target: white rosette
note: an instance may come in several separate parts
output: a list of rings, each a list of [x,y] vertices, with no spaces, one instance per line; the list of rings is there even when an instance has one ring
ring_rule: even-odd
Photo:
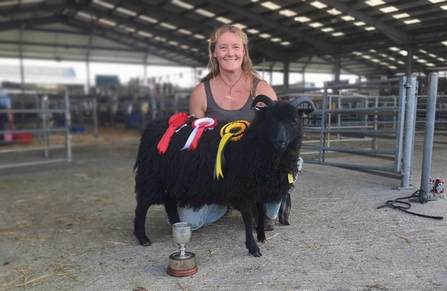
[[[196,148],[198,141],[200,138],[204,130],[209,130],[214,128],[217,124],[217,120],[215,118],[207,117],[203,117],[205,118],[200,118],[193,121],[192,123],[192,127],[194,128],[187,140],[184,146],[181,150],[186,150],[184,149],[193,150]]]

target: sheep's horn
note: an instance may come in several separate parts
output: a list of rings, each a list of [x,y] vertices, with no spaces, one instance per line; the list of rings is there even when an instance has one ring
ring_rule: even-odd
[[[252,107],[253,109],[257,103],[262,102],[268,107],[274,106],[276,104],[272,99],[265,95],[259,95],[253,100],[251,108]]]
[[[315,106],[311,99],[307,96],[302,96],[300,97],[295,99],[290,102],[291,105],[295,107],[297,107],[303,103],[307,103],[310,107],[311,108],[305,108],[301,111],[307,114],[312,112],[316,110]]]

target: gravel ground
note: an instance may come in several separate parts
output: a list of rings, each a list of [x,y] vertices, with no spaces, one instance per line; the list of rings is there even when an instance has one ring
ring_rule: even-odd
[[[239,213],[233,213],[208,226],[194,232],[186,250],[196,253],[199,270],[194,276],[179,278],[166,275],[169,255],[177,250],[166,222],[163,206],[149,209],[147,232],[153,243],[149,248],[140,246],[132,234],[135,203],[133,190],[134,184],[132,169],[138,145],[138,138],[132,138],[120,143],[74,147],[74,162],[5,170],[0,170],[1,199],[0,212],[0,290],[89,290],[100,291],[123,290],[130,291],[139,286],[149,290],[415,290],[447,290],[446,221],[423,218],[390,209],[375,209],[387,200],[410,195],[420,186],[421,147],[416,145],[413,178],[414,189],[398,191],[394,188],[400,184],[398,180],[334,167],[306,164],[299,181],[292,193],[292,207],[291,226],[278,225],[274,231],[267,233],[267,244],[260,244],[263,256],[257,259],[249,255],[244,244],[245,239],[243,222]],[[424,204],[413,204],[412,211],[447,217],[447,202],[442,195],[438,200]],[[432,175],[447,178],[447,166],[444,145],[435,145]]]

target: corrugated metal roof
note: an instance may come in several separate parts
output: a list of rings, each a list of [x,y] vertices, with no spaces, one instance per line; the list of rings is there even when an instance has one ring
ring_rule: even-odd
[[[258,68],[282,69],[281,62],[290,62],[290,71],[329,72],[333,69],[336,56],[340,56],[342,73],[365,75],[392,75],[405,72],[408,59],[406,55],[412,46],[414,71],[427,72],[435,70],[447,70],[447,1],[433,0],[410,1],[406,0],[283,0],[267,1],[245,0],[177,0],[168,1],[154,0],[27,0],[17,1],[3,1],[0,5],[0,56],[51,59],[74,60],[83,61],[87,59],[92,61],[142,63],[168,65],[205,66],[207,62],[207,38],[213,29],[225,23],[232,23],[240,26],[249,36],[251,57]]]

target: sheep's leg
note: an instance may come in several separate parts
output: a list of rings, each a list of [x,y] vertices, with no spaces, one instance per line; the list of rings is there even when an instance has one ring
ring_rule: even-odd
[[[165,209],[168,216],[169,221],[171,225],[181,221],[180,220],[179,215],[177,209],[177,201],[169,197],[167,197],[167,198],[164,205],[165,205]]]
[[[266,242],[265,231],[264,224],[265,210],[265,206],[261,203],[256,203],[256,205],[258,212],[258,218],[256,230],[257,234],[257,240],[264,243]]]
[[[243,210],[245,211],[241,211],[245,227],[246,237],[246,243],[245,241],[246,246],[249,251],[250,254],[256,257],[258,257],[262,256],[262,255],[259,248],[256,243],[253,234],[252,227],[252,223],[253,217],[250,210]]]
[[[138,240],[141,245],[146,246],[150,246],[151,242],[145,233],[145,225],[146,217],[150,204],[143,200],[138,202],[135,211],[134,230],[134,234]]]

